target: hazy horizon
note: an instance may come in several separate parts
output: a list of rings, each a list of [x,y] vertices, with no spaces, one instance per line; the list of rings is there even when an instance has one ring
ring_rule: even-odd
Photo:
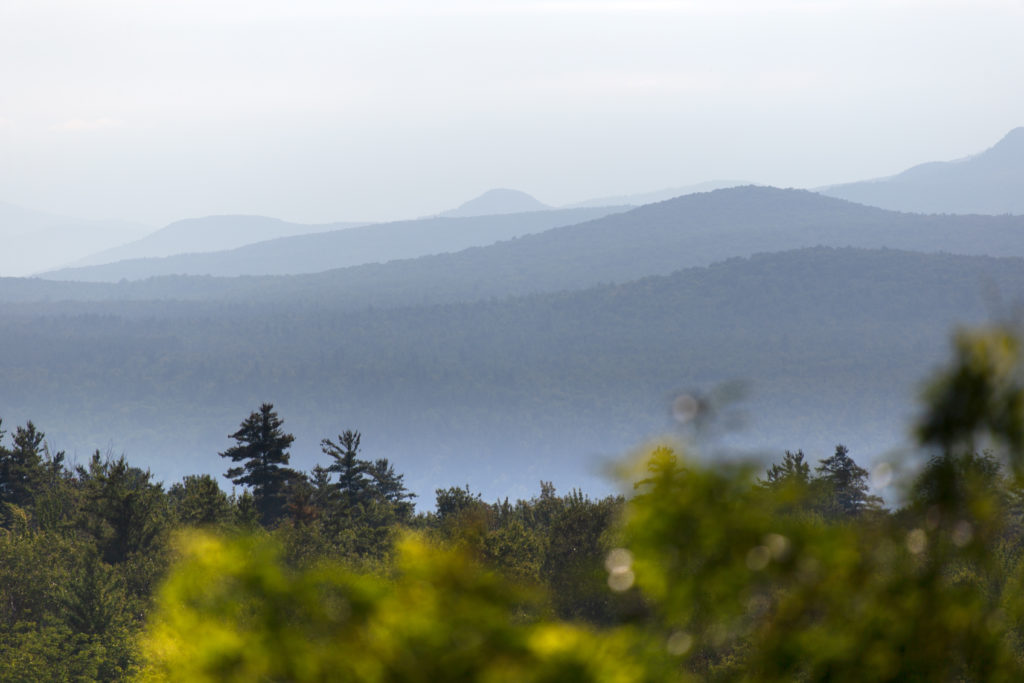
[[[750,0],[622,2],[575,0],[480,4],[451,0],[426,5],[401,0],[361,3],[304,0],[287,4],[222,0],[155,5],[118,0],[90,2],[13,0],[0,7],[0,69],[5,87],[0,103],[0,201],[79,218],[132,220],[158,227],[178,219],[215,214],[260,214],[298,222],[401,219],[439,213],[496,186],[519,189],[552,206],[732,177],[782,187],[813,187],[891,175],[923,161],[955,159],[988,148],[1024,120],[1024,96],[1014,64],[1024,64],[1023,5],[1010,2],[754,2]]]

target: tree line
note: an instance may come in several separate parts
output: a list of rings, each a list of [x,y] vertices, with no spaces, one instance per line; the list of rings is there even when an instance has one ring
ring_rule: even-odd
[[[270,403],[251,413],[230,436],[235,444],[219,454],[237,488],[227,494],[210,475],[191,475],[165,488],[147,471],[96,451],[86,464],[70,466],[32,422],[0,434],[0,679],[5,680],[542,680],[1017,680],[1024,671],[1024,399],[1019,344],[1011,333],[996,329],[958,335],[952,364],[929,387],[916,434],[931,456],[905,484],[897,507],[887,507],[871,491],[891,478],[899,462],[865,470],[842,445],[814,464],[798,449],[765,468],[748,462],[702,463],[687,444],[657,446],[626,469],[627,493],[595,500],[576,490],[560,495],[546,482],[531,500],[486,502],[466,486],[437,489],[433,510],[419,512],[390,462],[362,458],[363,435],[350,429],[320,443],[326,462],[306,474],[289,468],[290,436]]]

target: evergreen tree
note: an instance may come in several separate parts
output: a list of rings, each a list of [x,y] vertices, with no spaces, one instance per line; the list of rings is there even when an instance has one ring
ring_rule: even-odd
[[[392,506],[400,519],[407,519],[412,515],[413,509],[412,499],[416,497],[416,494],[409,492],[404,485],[404,475],[397,473],[387,459],[377,459],[372,463],[368,463],[367,471],[372,479],[374,492],[383,500]]]
[[[229,436],[238,443],[219,455],[242,465],[229,468],[224,475],[235,484],[251,488],[263,524],[270,524],[279,518],[284,507],[286,492],[289,482],[297,478],[297,473],[287,467],[290,457],[288,450],[295,437],[282,431],[283,422],[274,411],[272,404],[265,403],[242,422],[238,431]]]
[[[333,442],[329,439],[322,439],[321,444],[322,451],[333,458],[334,462],[327,467],[327,471],[338,473],[337,489],[341,496],[343,504],[346,510],[350,510],[357,504],[363,501],[368,488],[368,482],[364,475],[368,472],[370,463],[357,458],[361,440],[361,436],[358,431],[346,430],[338,436],[338,443]]]
[[[185,476],[182,481],[171,486],[168,492],[168,497],[174,516],[179,523],[189,526],[207,526],[227,523],[231,520],[232,510],[231,503],[227,495],[209,474]]]
[[[77,467],[78,481],[82,498],[78,516],[78,527],[94,539],[103,561],[113,565],[126,561],[132,554],[152,552],[157,546],[167,521],[165,496],[161,484],[152,482],[152,473],[129,465],[123,455],[116,460],[104,460],[97,449],[91,458],[88,468]]]
[[[807,486],[810,482],[810,465],[804,460],[805,456],[802,450],[798,450],[794,453],[787,450],[781,464],[774,463],[767,469],[765,479],[759,481],[762,485],[771,488],[786,486]]]
[[[334,507],[337,499],[337,491],[334,485],[330,481],[331,474],[329,470],[320,465],[316,465],[312,470],[309,479],[313,489],[312,504],[321,510],[328,510]]]
[[[858,466],[848,454],[848,449],[841,444],[836,446],[835,454],[829,458],[820,460],[816,471],[819,475],[818,480],[827,486],[826,495],[825,512],[836,517],[857,515],[867,510],[879,508],[882,499],[868,494],[869,487],[867,470]]]
[[[30,506],[45,474],[43,463],[44,441],[44,434],[36,428],[32,421],[28,421],[24,427],[17,427],[13,436],[13,448],[7,449],[0,447],[0,500],[24,507]],[[0,439],[4,431],[0,430]]]

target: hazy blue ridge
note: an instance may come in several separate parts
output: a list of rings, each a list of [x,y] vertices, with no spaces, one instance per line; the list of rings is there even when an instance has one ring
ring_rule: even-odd
[[[150,259],[182,254],[205,253],[233,249],[249,244],[290,236],[346,229],[366,225],[365,222],[341,222],[322,224],[308,224],[288,222],[277,218],[246,215],[218,215],[176,221],[137,240],[92,254],[69,266],[71,270],[132,259]]]
[[[975,255],[1024,256],[1024,216],[931,216],[885,211],[805,191],[750,186],[690,195],[585,222],[458,252],[295,276],[222,278],[169,276],[114,284],[62,283],[36,281],[0,281],[0,300],[208,299],[229,301],[324,300],[339,308],[389,307],[477,300],[567,289],[580,289],[603,283],[622,282],[751,254],[819,246],[882,248]]]
[[[541,202],[527,193],[517,190],[502,188],[496,188],[487,191],[455,208],[441,213],[445,217],[464,217],[520,213],[549,210],[553,208]],[[608,202],[599,206],[622,205],[626,202]]]
[[[0,252],[0,277],[23,276],[44,270],[60,267],[96,250],[113,246],[138,237],[151,229],[141,224],[117,220],[88,220],[42,212],[0,201],[0,238],[2,245]]]
[[[1024,214],[1024,126],[1011,131],[993,147],[976,155],[949,162],[931,162],[919,165],[891,177],[826,187],[820,190],[823,194],[893,210],[933,214]]]
[[[384,262],[466,249],[607,215],[626,208],[605,206],[597,208],[549,210],[528,213],[464,217],[438,217],[378,224],[278,238],[219,252],[182,254],[160,258],[134,259],[87,267],[63,269],[41,275],[46,279],[97,282],[117,282],[123,279],[136,280],[165,275],[213,275],[217,276],[298,274],[311,273],[368,263]]]

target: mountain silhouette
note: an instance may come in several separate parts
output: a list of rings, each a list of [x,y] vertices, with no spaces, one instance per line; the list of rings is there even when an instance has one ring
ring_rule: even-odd
[[[97,299],[207,299],[248,300],[273,299],[330,300],[335,306],[352,309],[444,303],[584,288],[602,283],[623,282],[741,256],[818,246],[896,249],[978,255],[1024,256],[1024,216],[929,216],[888,211],[804,191],[750,186],[682,197],[599,218],[460,251],[283,277],[211,278],[169,276],[116,284],[46,282],[41,280],[0,282],[0,299],[29,300],[36,298]],[[546,211],[503,218],[545,216]],[[435,221],[477,221],[467,218]],[[354,229],[373,230],[384,226]]]
[[[454,209],[439,214],[445,217],[463,217],[517,213],[547,210],[553,208],[542,203],[527,193],[512,189],[496,188],[487,191],[477,197],[466,202]]]
[[[625,206],[537,211],[525,213],[459,217],[438,217],[367,225],[270,239],[227,250],[204,253],[185,253],[157,258],[136,258],[89,266],[67,268],[42,274],[47,279],[105,282],[142,279],[164,275],[287,275],[316,272],[363,264],[384,262],[463,250],[470,247],[483,246],[560,226],[575,224],[627,209]],[[192,223],[197,227],[207,225],[207,220]]]
[[[920,213],[987,214],[1024,214],[1024,126],[1012,130],[994,146],[978,154],[947,162],[931,162],[915,166],[895,176],[821,188],[822,194],[892,210]]]
[[[205,253],[231,249],[254,243],[282,237],[336,230],[359,226],[366,223],[298,224],[271,217],[252,215],[217,215],[176,221],[155,232],[129,243],[94,253],[70,265],[76,267],[106,264],[128,259],[164,257],[177,254]]]

